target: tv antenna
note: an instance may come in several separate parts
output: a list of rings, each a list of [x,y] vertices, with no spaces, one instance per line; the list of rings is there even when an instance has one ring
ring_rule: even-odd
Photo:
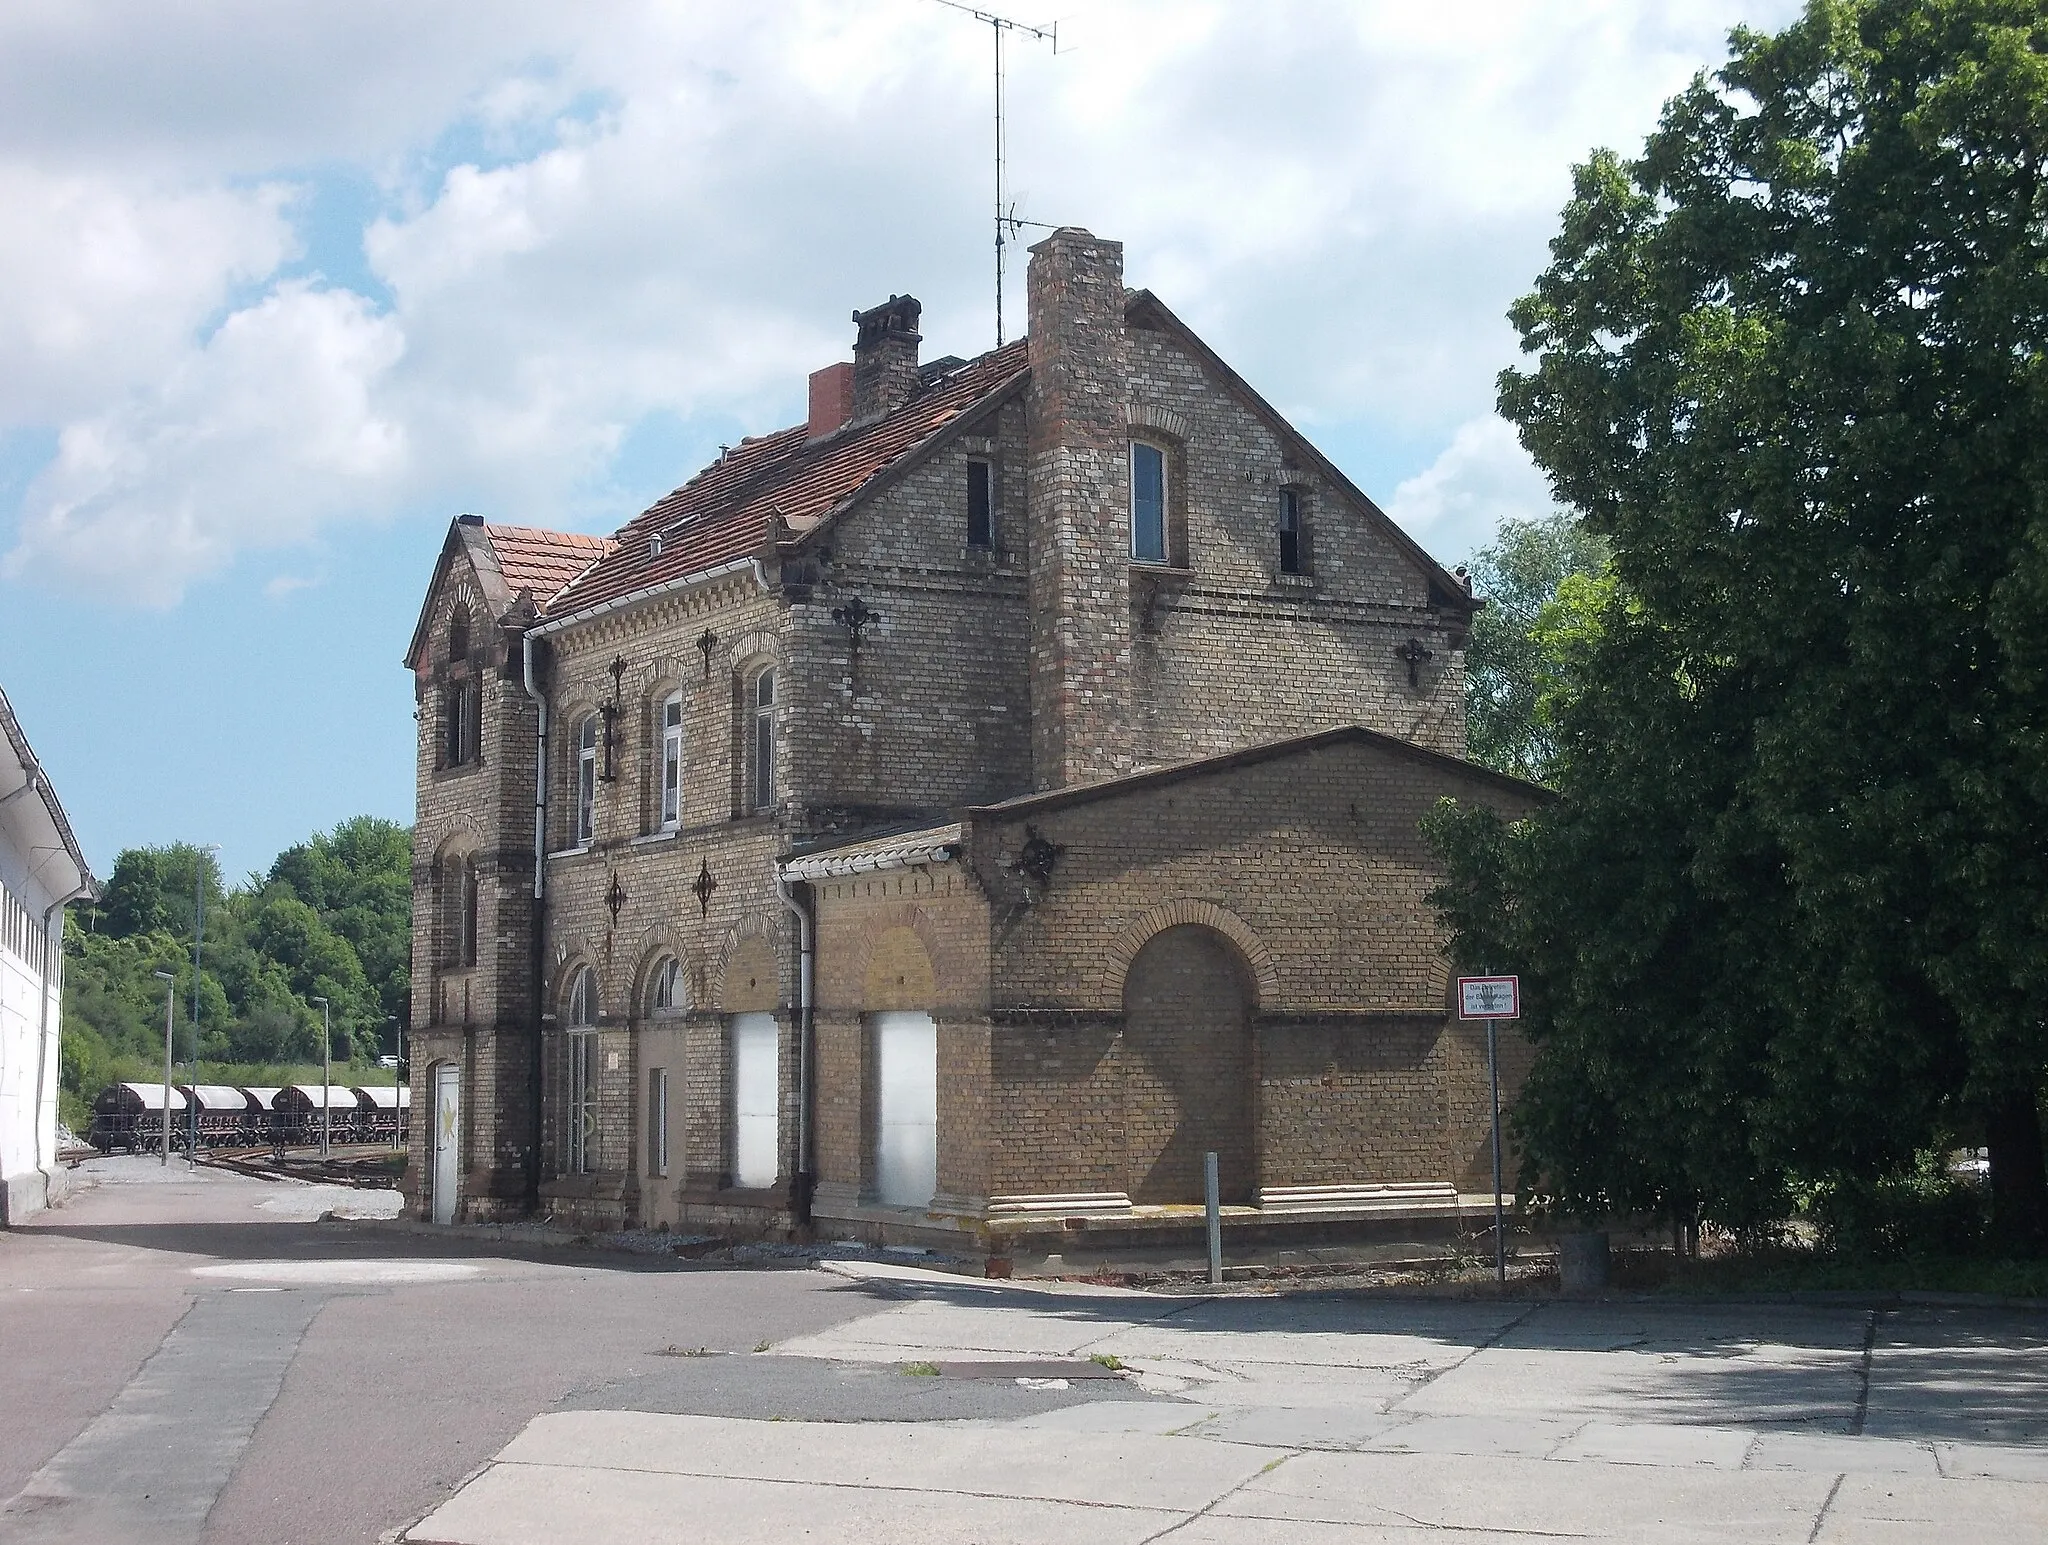
[[[996,347],[1004,346],[1003,295],[1007,240],[1030,222],[1017,219],[1014,209],[1005,210],[1003,184],[1006,150],[1004,99],[1004,32],[1018,32],[1033,40],[1051,42],[1055,56],[1058,52],[1057,22],[1042,27],[1021,23],[955,0],[935,0],[940,4],[991,25],[994,48],[994,199]]]

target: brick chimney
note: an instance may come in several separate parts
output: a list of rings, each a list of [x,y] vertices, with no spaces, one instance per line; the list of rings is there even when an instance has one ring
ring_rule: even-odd
[[[1132,632],[1129,530],[1128,380],[1122,245],[1077,228],[1062,228],[1032,248],[1028,276],[1030,382],[1029,387],[1028,527],[1033,775],[1037,788],[1050,788],[1125,772],[1136,764],[1132,716]]]
[[[808,437],[813,440],[829,435],[847,423],[853,416],[854,365],[847,362],[837,362],[811,374],[808,379],[809,390]]]
[[[887,303],[865,312],[855,311],[852,318],[858,327],[852,371],[852,415],[856,421],[880,416],[908,401],[918,388],[921,304],[913,297],[892,295]]]

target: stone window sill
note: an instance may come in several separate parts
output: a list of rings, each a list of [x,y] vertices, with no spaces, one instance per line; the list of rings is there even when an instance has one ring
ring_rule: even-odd
[[[641,835],[629,839],[628,845],[638,847],[677,841],[683,835],[682,828],[674,828]]]
[[[1276,573],[1273,577],[1274,584],[1283,588],[1311,590],[1315,588],[1315,576],[1307,573],[1294,574],[1286,573]]]
[[[446,782],[468,776],[483,771],[486,765],[485,760],[480,756],[471,761],[451,766],[438,767],[431,773],[431,780],[436,783]]]
[[[549,862],[587,858],[593,855],[595,850],[593,845],[586,844],[559,850],[550,851],[547,855]]]

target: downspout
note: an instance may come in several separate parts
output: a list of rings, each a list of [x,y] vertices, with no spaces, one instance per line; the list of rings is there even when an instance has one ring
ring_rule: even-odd
[[[547,745],[548,703],[536,680],[535,632],[530,627],[522,636],[524,689],[536,705],[535,784],[533,856],[531,962],[531,1027],[530,1080],[532,1112],[526,1198],[529,1212],[538,1211],[544,1134],[543,1071],[543,995],[544,987],[546,822],[548,771]]]
[[[811,1145],[813,1091],[812,1082],[814,993],[814,927],[809,910],[793,896],[779,862],[772,866],[777,896],[797,920],[799,944],[798,1002],[798,1067],[797,1210],[801,1219],[808,1221],[813,1181]]]
[[[40,1118],[40,1103],[47,1073],[47,1056],[50,1037],[49,1022],[49,1002],[52,984],[52,960],[61,958],[62,932],[53,946],[50,936],[51,921],[72,901],[93,895],[93,885],[83,880],[73,890],[56,900],[45,910],[42,921],[44,946],[41,968],[41,996],[34,1105],[37,1111],[33,1118],[35,1167],[46,1175],[42,1145],[43,1125]]]

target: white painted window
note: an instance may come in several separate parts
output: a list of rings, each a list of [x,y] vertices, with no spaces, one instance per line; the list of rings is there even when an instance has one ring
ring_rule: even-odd
[[[1168,561],[1167,540],[1167,457],[1160,447],[1134,440],[1130,445],[1131,502],[1131,557],[1138,562],[1164,564]]]
[[[661,791],[660,826],[663,831],[674,831],[681,825],[681,790],[683,767],[683,700],[681,692],[665,698],[660,711],[660,752],[659,785]]]
[[[733,1185],[744,1188],[765,1189],[774,1186],[779,1174],[779,1026],[774,1014],[746,1013],[733,1016],[731,1031],[733,1114]]]
[[[668,1074],[664,1068],[651,1069],[649,1082],[648,1159],[649,1173],[656,1177],[666,1177],[669,1172],[669,1125]]]
[[[774,713],[776,685],[774,669],[770,668],[761,671],[755,678],[752,692],[751,809],[756,812],[772,811],[776,798]]]
[[[587,1173],[595,1166],[598,1138],[598,1114],[596,1080],[596,1034],[597,1008],[594,972],[582,966],[572,980],[566,1008],[568,1061],[566,1094],[568,1172]]]
[[[594,838],[594,805],[597,777],[598,716],[590,713],[579,722],[577,732],[575,823],[573,838],[575,846],[587,846]]]
[[[937,1046],[935,1022],[930,1014],[917,1011],[888,1011],[872,1016],[878,1067],[879,1113],[876,1154],[878,1198],[888,1206],[924,1207],[930,1203],[938,1185],[937,1126]]]

